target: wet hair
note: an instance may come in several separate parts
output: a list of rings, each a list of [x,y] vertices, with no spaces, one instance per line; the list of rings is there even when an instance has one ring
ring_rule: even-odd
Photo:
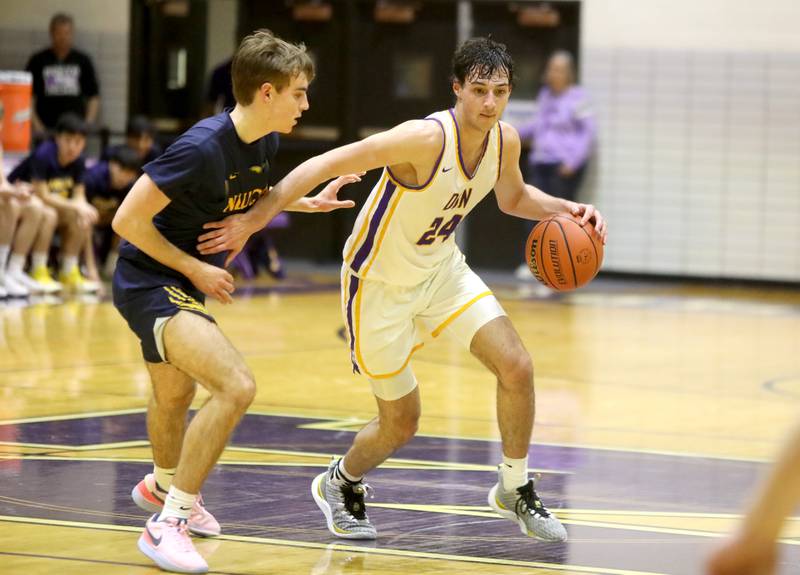
[[[139,137],[143,135],[148,135],[155,138],[156,131],[151,121],[145,115],[135,115],[129,119],[126,128],[126,136],[131,137]]]
[[[510,86],[513,86],[513,61],[504,44],[496,42],[490,36],[473,38],[466,41],[455,52],[452,63],[452,80],[463,85],[466,81],[470,81],[480,78],[489,78],[496,74],[506,75]]]
[[[239,104],[248,105],[252,103],[255,92],[265,83],[271,83],[279,93],[295,77],[304,72],[309,82],[314,78],[314,65],[303,44],[291,44],[275,36],[268,29],[260,29],[244,38],[238,48],[233,58],[231,72],[234,97]]]
[[[58,119],[55,128],[55,134],[78,134],[86,136],[88,132],[88,127],[85,121],[75,113],[69,112],[61,115]]]
[[[67,24],[74,27],[74,22],[72,16],[66,13],[60,12],[53,15],[50,21],[49,28],[49,32],[52,34],[56,27],[58,26]]]
[[[137,151],[126,145],[121,145],[110,150],[108,158],[108,161],[118,164],[120,168],[138,173],[141,168],[141,162]]]

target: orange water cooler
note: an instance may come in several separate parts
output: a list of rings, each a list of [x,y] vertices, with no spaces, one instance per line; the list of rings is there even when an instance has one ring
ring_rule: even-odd
[[[1,133],[3,150],[10,152],[28,152],[30,144],[31,130],[32,75],[28,72],[20,71],[0,71],[0,112],[3,120]]]

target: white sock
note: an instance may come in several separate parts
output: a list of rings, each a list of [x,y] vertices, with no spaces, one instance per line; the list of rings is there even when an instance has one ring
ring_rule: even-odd
[[[168,492],[171,486],[177,468],[160,468],[154,464],[153,473],[155,480],[159,489],[164,492]]]
[[[357,483],[363,479],[363,476],[359,477],[356,477],[347,471],[344,465],[344,458],[342,458],[337,462],[337,466],[334,470],[334,479],[341,481],[346,481],[352,483]]]
[[[501,467],[501,472],[504,491],[512,491],[526,484],[528,480],[527,465],[528,467],[528,457],[517,459],[509,458],[504,455]]]
[[[172,517],[180,519],[188,519],[192,508],[197,498],[197,494],[190,494],[182,491],[172,485],[169,490],[164,506],[158,518],[158,522],[168,517]]]
[[[69,273],[72,269],[76,267],[78,263],[78,256],[64,256],[62,260],[62,264],[61,271],[64,274]]]
[[[12,254],[8,261],[7,270],[10,274],[17,274],[22,273],[26,260],[26,256],[23,254]],[[0,247],[0,257],[2,254],[2,247]]]
[[[8,258],[10,251],[10,245],[0,245],[0,271],[6,270],[6,262]]]
[[[31,258],[32,256],[32,268],[35,269],[42,267],[46,267],[48,259],[48,252],[33,252]]]

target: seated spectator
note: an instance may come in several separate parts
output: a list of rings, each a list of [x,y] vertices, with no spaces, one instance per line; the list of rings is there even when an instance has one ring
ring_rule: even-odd
[[[156,141],[157,133],[151,121],[146,116],[138,115],[131,118],[128,123],[126,130],[126,145],[131,148],[137,151],[142,166],[143,165],[157,158],[163,151]]]
[[[23,182],[12,184],[6,179],[4,171],[0,169],[0,297],[25,297],[31,293],[54,293],[62,288],[56,281],[46,285],[39,283],[24,272],[27,257],[33,247],[35,253],[44,254],[45,262],[56,224],[56,211],[46,207],[41,201],[31,193],[31,185]],[[3,164],[3,150],[0,138],[0,168]],[[0,135],[3,127],[2,108],[0,105]]]
[[[101,262],[105,262],[104,273],[107,277],[112,275],[116,260],[119,238],[112,230],[111,223],[118,207],[140,173],[141,162],[136,151],[126,145],[113,147],[107,159],[99,162],[87,171],[84,178],[87,200],[98,210],[98,219],[94,233],[94,246]]]
[[[90,124],[96,123],[100,104],[98,83],[94,67],[89,56],[73,48],[74,23],[70,14],[58,13],[53,16],[50,23],[51,46],[31,56],[25,69],[33,74],[33,103],[32,124],[35,132],[46,132],[54,129],[59,118],[64,114],[70,112],[76,114]]]
[[[47,206],[55,210],[61,241],[60,251],[61,263],[60,281],[66,288],[79,293],[96,292],[100,286],[86,279],[80,272],[79,259],[82,250],[90,245],[92,229],[97,220],[97,210],[86,201],[83,181],[85,166],[82,154],[86,143],[86,125],[80,117],[70,113],[61,117],[56,125],[54,140],[45,141],[9,175],[10,182],[27,181],[32,184],[34,194]],[[38,283],[47,284],[54,281],[48,271],[46,254],[39,254],[43,259],[34,252],[32,276]]]
[[[232,80],[232,58],[229,58],[214,68],[210,79],[206,96],[206,100],[205,109],[206,115],[213,115],[221,112],[225,109],[234,107],[236,103],[233,93]]]

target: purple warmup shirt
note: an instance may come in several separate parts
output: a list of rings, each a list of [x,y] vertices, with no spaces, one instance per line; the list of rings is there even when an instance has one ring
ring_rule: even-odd
[[[552,93],[546,86],[539,92],[535,117],[518,129],[521,141],[533,140],[533,145],[528,160],[532,164],[564,164],[574,170],[584,165],[588,159],[595,139],[596,125],[588,99],[583,89],[578,86],[571,86],[558,95]]]

